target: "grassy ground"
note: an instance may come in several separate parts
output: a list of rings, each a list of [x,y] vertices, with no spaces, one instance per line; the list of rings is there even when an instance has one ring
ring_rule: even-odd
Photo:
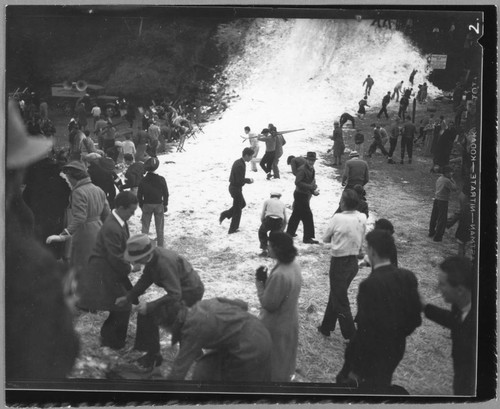
[[[420,293],[427,299],[440,306],[444,306],[437,289],[437,264],[445,257],[456,253],[457,247],[452,231],[446,232],[442,242],[436,243],[426,236],[431,211],[436,175],[429,172],[432,161],[415,148],[413,165],[389,165],[381,154],[377,153],[369,161],[371,182],[365,187],[371,213],[391,220],[394,225],[400,265],[414,271],[418,278]],[[329,291],[328,268],[330,258],[328,248],[309,246],[296,242],[299,252],[299,261],[303,267],[303,285],[299,302],[300,331],[296,381],[328,383],[333,382],[343,363],[344,342],[338,330],[327,339],[319,335],[315,327],[321,322]],[[196,227],[196,215],[187,214],[184,221],[186,234],[173,239],[168,247],[183,254],[202,275],[207,289],[204,298],[227,296],[248,300],[251,313],[258,314],[259,305],[256,295],[253,272],[255,264],[259,263],[259,256],[244,257],[229,246],[217,252],[210,251],[211,235],[209,230],[200,231],[195,235],[190,234]],[[435,395],[452,394],[452,372],[449,330],[444,329],[424,319],[423,324],[408,339],[405,357],[396,370],[393,381],[416,395]],[[82,349],[72,374],[76,378],[104,378],[107,371],[117,365],[128,364],[142,354],[132,349],[135,332],[135,311],[132,315],[126,348],[118,352],[99,347],[99,329],[107,313],[94,314],[84,313],[76,317],[75,324],[81,338]],[[171,348],[169,335],[162,332],[162,353],[165,359],[163,364],[151,377],[160,379],[168,373],[177,348]],[[360,282],[369,275],[369,268],[360,269],[349,290],[349,297],[355,315],[357,290]],[[365,135],[365,151],[367,151],[372,135],[371,124],[378,121],[373,113],[357,124]],[[451,105],[438,105],[436,115],[444,114],[448,119],[452,117]],[[344,133],[347,148],[354,149],[353,130],[346,129]],[[163,291],[151,286],[146,297],[151,300],[161,295]],[[332,174],[332,183],[339,183],[339,172]],[[331,156],[319,155],[324,163],[331,162]],[[454,194],[450,206],[450,214],[456,207]],[[136,281],[141,273],[133,273],[132,281]],[[417,124],[426,109],[420,109],[421,114],[416,119]],[[66,124],[62,118],[56,125]],[[399,146],[394,158],[399,158]]]

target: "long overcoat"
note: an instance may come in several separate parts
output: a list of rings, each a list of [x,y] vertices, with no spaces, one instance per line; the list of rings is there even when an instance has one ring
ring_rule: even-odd
[[[302,283],[301,268],[295,261],[288,264],[278,263],[271,273],[263,289],[258,287],[258,295],[262,308],[260,317],[263,323],[268,330],[272,339],[271,368],[271,381],[289,381],[295,370],[299,331],[298,316],[298,300]]]
[[[126,242],[129,237],[128,225],[121,226],[112,212],[106,220],[98,234],[94,248],[90,256],[89,263],[84,272],[78,276],[77,284],[78,306],[83,309],[109,311],[124,311],[130,307],[116,307],[115,302],[118,297],[125,296],[132,286],[128,278],[132,266],[122,258],[126,247]]]
[[[70,196],[68,218],[68,225],[66,229],[72,237],[70,243],[70,263],[77,271],[82,269],[87,265],[89,257],[92,251],[99,231],[104,221],[110,212],[109,206],[104,192],[98,187],[91,183],[90,176],[79,181],[73,188]]]

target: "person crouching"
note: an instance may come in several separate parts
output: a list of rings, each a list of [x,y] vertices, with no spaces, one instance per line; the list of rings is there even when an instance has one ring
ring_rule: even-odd
[[[261,217],[261,221],[262,223],[258,231],[258,235],[260,243],[261,252],[260,256],[266,257],[268,255],[267,251],[268,241],[268,232],[279,231],[284,231],[287,221],[285,204],[280,200],[281,196],[281,193],[274,191],[270,193],[270,199],[268,199],[264,202]]]

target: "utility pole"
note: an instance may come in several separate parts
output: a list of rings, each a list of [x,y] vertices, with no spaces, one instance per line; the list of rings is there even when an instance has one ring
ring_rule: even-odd
[[[143,24],[143,17],[140,18],[140,23],[138,36],[141,37]]]

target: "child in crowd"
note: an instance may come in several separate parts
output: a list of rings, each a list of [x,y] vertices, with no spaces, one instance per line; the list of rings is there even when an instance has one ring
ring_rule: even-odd
[[[139,205],[142,211],[142,233],[148,235],[152,216],[154,215],[157,238],[157,243],[158,247],[163,247],[164,241],[164,215],[167,211],[169,194],[165,178],[155,173],[159,166],[159,160],[155,157],[151,157],[144,163],[144,170],[148,173],[142,179],[139,184],[137,194]]]

